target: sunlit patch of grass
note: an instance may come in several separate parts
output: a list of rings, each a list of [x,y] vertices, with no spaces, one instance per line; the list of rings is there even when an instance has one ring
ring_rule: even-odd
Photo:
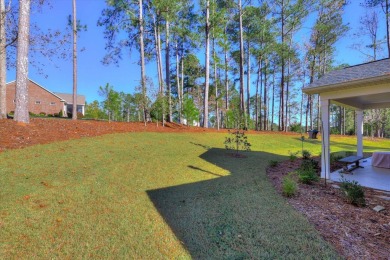
[[[133,133],[109,135],[36,146],[24,149],[7,151],[0,154],[0,258],[139,258],[147,259],[164,258],[214,257],[218,258],[261,257],[275,258],[294,257],[335,257],[335,253],[320,237],[304,217],[295,211],[276,193],[266,177],[265,170],[269,161],[286,159],[289,151],[300,150],[301,142],[294,136],[249,135],[253,152],[248,153],[248,158],[230,158],[223,148],[224,134],[190,134]],[[354,138],[332,138],[335,150],[353,149]],[[365,144],[373,150],[389,147],[389,143],[373,142],[365,140]],[[304,147],[313,153],[320,152],[320,143],[307,142]],[[161,191],[165,197],[156,200],[149,195],[151,191]],[[191,207],[182,207],[180,203],[193,203]],[[169,193],[173,188],[176,192],[176,186],[179,193]],[[156,208],[161,203],[167,208]],[[178,230],[172,220],[177,220]]]

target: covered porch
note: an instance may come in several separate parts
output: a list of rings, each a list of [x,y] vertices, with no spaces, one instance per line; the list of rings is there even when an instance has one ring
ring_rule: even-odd
[[[356,181],[362,186],[385,191],[390,191],[390,169],[385,168],[381,168],[372,166],[372,158],[365,158],[360,160],[360,165],[365,168],[358,168],[354,170],[350,173],[343,173],[343,169],[339,169],[335,171],[330,173],[329,180],[339,182],[343,178],[349,181]]]
[[[363,157],[363,111],[369,109],[390,108],[390,59],[385,59],[377,61],[370,62],[333,71],[325,75],[305,88],[303,88],[303,92],[309,95],[316,94],[320,94],[320,104],[322,129],[321,177],[330,180],[334,178],[341,179],[335,175],[335,177],[331,176],[330,167],[330,144],[329,140],[330,134],[330,118],[329,107],[331,103],[351,108],[355,110],[356,116],[356,137],[357,141],[356,150],[356,155]],[[353,170],[354,174],[347,178],[365,175],[367,180],[361,183],[365,178],[361,177],[360,181],[356,179],[361,185],[366,186],[364,183],[370,183],[369,179],[379,179],[378,182],[387,182],[387,190],[389,190],[390,180],[384,177],[388,174],[390,179],[390,169],[377,170],[379,174],[382,170],[383,174],[373,175],[377,167],[368,167]]]

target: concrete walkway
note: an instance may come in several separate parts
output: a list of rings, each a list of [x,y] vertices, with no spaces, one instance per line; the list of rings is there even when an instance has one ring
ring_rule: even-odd
[[[362,186],[381,190],[390,191],[390,169],[374,167],[371,164],[371,157],[369,158],[363,159],[359,161],[360,165],[365,168],[358,168],[354,170],[350,173],[343,174],[341,169],[331,173],[330,179],[334,181],[340,181],[342,174],[344,178],[350,181],[356,181]],[[351,165],[347,166],[350,167]]]

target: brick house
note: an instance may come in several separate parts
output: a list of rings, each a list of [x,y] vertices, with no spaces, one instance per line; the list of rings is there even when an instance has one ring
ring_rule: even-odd
[[[43,113],[52,115],[59,114],[61,110],[64,115],[67,112],[69,103],[62,97],[52,92],[35,82],[29,79],[27,85],[28,83],[28,111],[37,114]],[[10,113],[11,111],[15,111],[15,95],[16,81],[12,81],[8,83],[7,82],[6,91],[7,113]],[[81,99],[79,94],[77,98],[84,102],[82,112],[84,112],[85,98],[83,95]]]
[[[70,113],[70,115],[73,111],[73,94],[61,93],[59,93],[55,92],[54,94],[58,96],[64,100],[65,101],[66,109],[67,113]],[[81,95],[77,95],[77,112],[83,114],[81,115],[85,115],[85,96]]]

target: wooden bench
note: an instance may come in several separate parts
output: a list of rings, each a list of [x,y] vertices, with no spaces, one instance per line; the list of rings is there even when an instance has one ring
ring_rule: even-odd
[[[363,159],[363,157],[361,156],[349,156],[344,158],[343,158],[338,161],[344,163],[345,163],[344,169],[343,167],[344,172],[351,172],[356,169],[359,168],[365,168],[359,165],[359,160]],[[348,169],[348,164],[352,164],[353,163],[356,165]]]

